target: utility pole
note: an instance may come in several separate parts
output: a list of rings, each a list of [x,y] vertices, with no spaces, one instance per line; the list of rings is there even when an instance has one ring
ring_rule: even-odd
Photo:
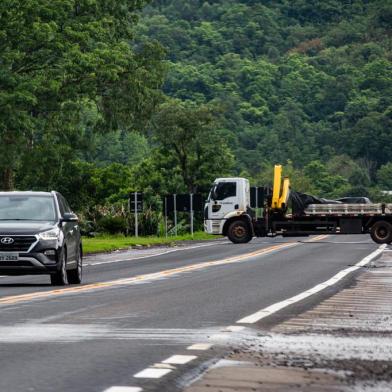
[[[164,201],[165,217],[165,236],[167,239],[168,235],[168,224],[167,207],[167,198],[166,195]]]
[[[191,221],[190,223],[191,235],[193,239],[194,231],[194,220],[193,203],[193,195],[191,192],[190,197],[190,215]]]
[[[137,192],[135,192],[134,195],[135,214],[135,237],[138,237],[138,211],[137,196]]]
[[[175,226],[174,225],[175,236],[177,236],[177,211],[176,194],[173,194],[174,208],[174,224]]]
[[[255,219],[257,219],[258,213],[258,188],[256,185],[255,190],[255,203],[256,205],[255,208],[256,206],[255,211]]]

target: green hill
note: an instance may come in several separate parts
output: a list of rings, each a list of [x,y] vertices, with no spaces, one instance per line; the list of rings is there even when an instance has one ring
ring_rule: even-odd
[[[334,168],[337,155],[342,162],[347,161],[355,170],[348,173],[344,165],[337,174],[357,177],[356,186],[366,186],[375,181],[378,168],[392,160],[392,88],[391,39],[392,1],[285,0],[275,1],[241,1],[227,0],[211,1],[181,0],[152,1],[145,11],[138,29],[140,35],[158,40],[165,48],[169,71],[164,87],[165,94],[184,100],[218,105],[223,111],[222,133],[235,153],[237,160],[236,171],[257,176],[262,168],[271,163],[292,161],[295,168],[302,168],[312,161],[318,160]]]
[[[154,234],[162,230],[162,196],[169,193],[206,192],[216,176],[246,175],[255,186],[271,183],[273,164],[282,163],[296,190],[331,198],[342,196],[369,196],[374,200],[388,200],[381,190],[392,190],[392,0],[220,0],[209,1],[189,0],[91,1],[5,0],[0,5],[0,185],[2,189],[60,190],[85,220],[108,231],[128,231],[131,219],[125,207],[129,191],[145,191],[147,211],[143,218],[143,233]]]

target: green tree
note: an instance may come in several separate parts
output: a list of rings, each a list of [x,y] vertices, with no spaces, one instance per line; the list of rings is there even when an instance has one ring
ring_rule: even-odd
[[[187,191],[195,193],[202,187],[208,186],[215,177],[230,173],[233,163],[233,156],[217,128],[215,119],[217,114],[212,107],[204,105],[197,106],[189,102],[182,102],[178,100],[170,100],[161,106],[159,111],[154,118],[155,135],[162,148],[160,158],[164,157],[166,162],[160,162],[164,166],[180,173],[184,185]]]
[[[136,21],[136,13],[145,3],[141,0],[132,1],[120,0],[5,0],[0,3],[0,132],[1,141],[0,168],[3,176],[2,189],[13,189],[13,176],[20,164],[19,158],[29,154],[36,144],[36,137],[48,132],[62,138],[64,134],[77,132],[83,114],[88,107],[94,107],[97,113],[94,128],[107,130],[114,129],[140,129],[149,117],[159,98],[162,78],[161,53],[154,45],[147,43],[135,49],[131,45],[133,27]]]
[[[377,173],[377,175],[378,185],[384,190],[391,191],[392,189],[392,162],[389,162],[382,166],[381,166]]]

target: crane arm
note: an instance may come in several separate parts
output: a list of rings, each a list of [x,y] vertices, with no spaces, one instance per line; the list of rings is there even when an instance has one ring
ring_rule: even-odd
[[[281,209],[286,207],[288,202],[290,191],[290,181],[288,177],[283,178],[283,186],[282,183],[282,165],[275,165],[274,170],[274,175],[273,192],[271,206],[274,209]]]

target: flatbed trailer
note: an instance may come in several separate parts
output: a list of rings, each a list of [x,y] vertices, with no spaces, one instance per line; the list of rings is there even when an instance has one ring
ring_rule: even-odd
[[[250,193],[249,180],[242,178],[220,178],[215,180],[205,207],[205,229],[207,233],[227,236],[234,243],[247,243],[254,237],[295,236],[307,236],[317,234],[369,234],[376,243],[385,244],[392,243],[392,204],[379,203],[369,204],[311,204],[299,212],[289,214],[290,185],[289,178],[281,179],[282,167],[279,165],[275,167],[273,192],[266,191],[261,197],[263,213],[261,218],[257,218],[255,211],[250,208]]]

